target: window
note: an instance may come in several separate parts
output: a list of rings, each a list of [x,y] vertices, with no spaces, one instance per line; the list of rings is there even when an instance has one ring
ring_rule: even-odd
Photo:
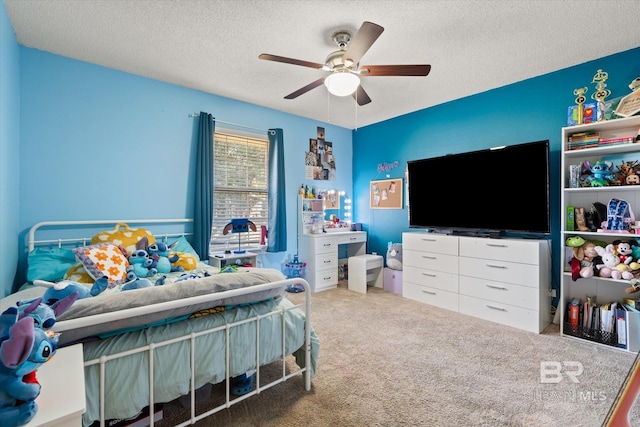
[[[210,252],[223,251],[228,241],[231,250],[237,250],[239,236],[242,249],[259,246],[260,240],[260,226],[267,226],[268,212],[268,139],[216,132],[214,136],[214,200],[212,234],[210,245]],[[253,232],[223,235],[223,229],[230,222],[231,218],[247,218],[256,225],[257,231]]]

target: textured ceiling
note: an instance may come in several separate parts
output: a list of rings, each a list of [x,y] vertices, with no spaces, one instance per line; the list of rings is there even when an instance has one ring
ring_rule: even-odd
[[[640,30],[637,1],[509,0],[444,1],[416,0],[366,1],[220,0],[216,1],[162,0],[4,0],[19,43],[25,46],[171,83],[349,128],[356,128],[640,46]],[[329,97],[325,88],[321,86],[293,100],[285,100],[284,96],[327,74],[321,70],[257,59],[259,54],[266,53],[320,63],[337,48],[330,35],[338,29],[348,29],[355,33],[363,21],[372,21],[386,29],[361,60],[361,64],[432,64],[431,73],[426,77],[364,77],[361,83],[373,102],[359,107],[351,97]]]

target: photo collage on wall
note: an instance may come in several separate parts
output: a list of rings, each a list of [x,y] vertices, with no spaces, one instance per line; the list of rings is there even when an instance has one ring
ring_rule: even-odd
[[[336,174],[335,159],[333,151],[333,143],[325,140],[325,131],[323,127],[317,127],[317,135],[315,139],[309,139],[309,150],[306,154],[305,161],[305,178],[316,180],[336,180]]]

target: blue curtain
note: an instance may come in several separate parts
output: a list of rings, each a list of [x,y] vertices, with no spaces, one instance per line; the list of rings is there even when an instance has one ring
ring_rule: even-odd
[[[211,114],[201,112],[199,116],[198,141],[196,165],[196,188],[194,212],[194,248],[199,255],[200,259],[204,261],[209,259],[209,248],[213,216],[213,138],[215,130],[215,123]]]
[[[268,129],[269,149],[268,216],[268,241],[267,252],[279,252],[287,250],[286,213],[286,191],[284,179],[285,177],[284,158],[283,129]]]

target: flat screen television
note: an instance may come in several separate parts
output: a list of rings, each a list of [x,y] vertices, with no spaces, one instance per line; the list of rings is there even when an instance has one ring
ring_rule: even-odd
[[[423,228],[443,232],[485,232],[489,234],[504,233],[550,234],[550,202],[549,187],[550,177],[549,154],[549,141],[545,140],[411,161],[407,163],[408,184],[409,224],[410,228]]]

